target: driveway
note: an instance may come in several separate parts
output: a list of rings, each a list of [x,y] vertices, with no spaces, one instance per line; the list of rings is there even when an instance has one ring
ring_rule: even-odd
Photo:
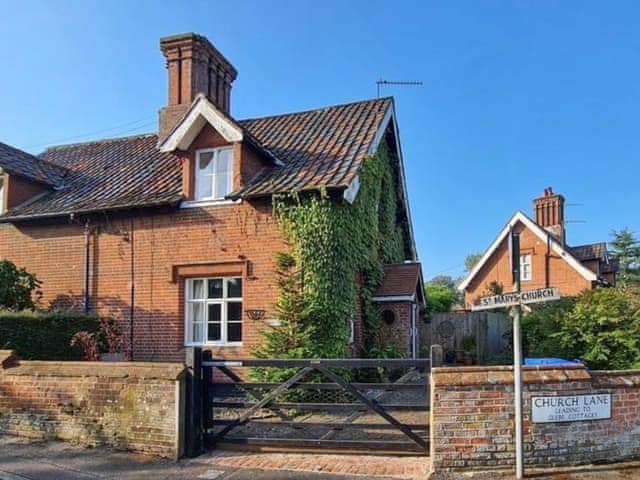
[[[254,454],[243,452],[214,452],[194,459],[177,462],[101,448],[84,448],[61,442],[31,442],[11,437],[0,437],[0,480],[209,480],[296,480],[300,479],[317,480],[374,480],[393,479],[402,480],[415,479],[426,480],[428,476],[424,458],[333,455],[274,454]],[[590,466],[550,471],[529,471],[527,477],[538,480],[623,480],[640,479],[640,461],[612,466]],[[434,475],[429,480],[509,480],[513,478],[512,473],[494,472]]]
[[[318,480],[373,480],[392,479],[405,480],[410,477],[404,475],[398,458],[376,457],[359,457],[349,459],[349,456],[329,455],[322,456],[269,454],[251,454],[243,452],[218,452],[177,462],[123,452],[117,452],[104,448],[85,448],[62,442],[29,442],[25,440],[0,436],[0,480],[188,480],[295,480],[301,479]],[[381,469],[388,468],[391,458],[391,467],[399,476],[385,474]],[[378,475],[369,476],[365,473],[373,468],[378,470]]]

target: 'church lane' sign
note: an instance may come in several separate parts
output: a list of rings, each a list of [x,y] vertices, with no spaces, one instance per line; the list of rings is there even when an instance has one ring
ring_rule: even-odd
[[[597,394],[566,396],[535,396],[531,398],[531,418],[533,423],[542,423],[565,422],[581,421],[603,419],[611,418],[611,394]]]

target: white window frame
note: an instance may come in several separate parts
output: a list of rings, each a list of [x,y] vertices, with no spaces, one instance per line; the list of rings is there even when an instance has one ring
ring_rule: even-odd
[[[348,344],[352,346],[355,342],[355,319],[356,318],[352,317],[349,320],[349,335]]]
[[[194,200],[190,203],[208,203],[229,202],[225,197],[232,192],[233,186],[233,177],[234,173],[233,168],[233,147],[229,146],[219,147],[202,149],[196,150],[195,154],[194,177]],[[198,197],[197,194],[198,180],[200,173],[200,156],[206,153],[213,153],[213,157],[212,161],[214,165],[214,172],[211,176],[211,188],[212,196],[208,197]],[[221,153],[227,151],[231,152],[227,182],[227,191],[221,196],[215,191],[216,185],[216,170],[219,157]]]
[[[228,276],[224,277],[205,277],[189,278],[185,279],[184,288],[184,320],[184,346],[243,346],[243,341],[228,341],[228,302],[241,303],[241,314],[239,322],[232,322],[241,324],[241,338],[244,337],[244,309],[243,296],[239,297],[229,297],[227,290],[227,280],[234,279],[241,279],[243,291],[244,289],[244,279],[240,276]],[[193,334],[193,324],[192,320],[189,316],[189,304],[200,303],[204,305],[204,323],[203,330],[204,342],[190,341]],[[221,339],[218,341],[208,341],[209,315],[209,310],[208,306],[212,304],[217,304],[221,305]],[[207,297],[208,293],[208,282],[211,280],[222,280],[223,288],[223,294],[221,298],[217,298],[211,299]],[[191,291],[193,282],[199,280],[204,281],[204,299],[191,299]]]
[[[532,253],[520,254],[520,281],[531,281],[532,277]],[[528,269],[524,268],[528,266]]]

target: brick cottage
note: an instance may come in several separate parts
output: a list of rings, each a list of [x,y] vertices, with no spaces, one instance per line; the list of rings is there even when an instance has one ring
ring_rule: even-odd
[[[135,360],[184,360],[184,346],[203,345],[212,349],[215,356],[226,358],[248,357],[263,339],[259,332],[267,323],[278,324],[274,306],[279,293],[274,281],[275,253],[290,249],[272,213],[273,194],[325,190],[333,201],[351,205],[359,192],[359,174],[365,161],[384,144],[389,149],[398,201],[395,216],[402,238],[405,263],[385,266],[385,277],[376,296],[387,323],[396,329],[392,341],[409,355],[416,355],[415,326],[424,297],[414,243],[393,99],[381,98],[288,114],[242,120],[231,117],[231,86],[238,72],[206,38],[191,33],[164,38],[159,42],[168,69],[168,104],[160,110],[158,133],[51,147],[37,157],[0,143],[0,255],[33,273],[42,281],[43,306],[92,311],[120,320]],[[349,341],[355,354],[361,350],[364,326],[357,303],[350,318],[336,319],[353,325]]]
[[[563,296],[573,296],[597,286],[615,286],[618,259],[609,257],[605,242],[601,242],[571,247],[567,244],[564,215],[565,198],[548,187],[540,197],[533,201],[534,220],[519,211],[514,214],[458,288],[464,292],[465,307],[469,308],[479,297],[491,294],[490,289],[491,284],[502,286],[505,292],[511,291],[511,281],[512,277],[509,250],[509,234],[512,230],[520,234],[520,253],[521,286],[523,290],[529,290],[547,287],[558,287]]]

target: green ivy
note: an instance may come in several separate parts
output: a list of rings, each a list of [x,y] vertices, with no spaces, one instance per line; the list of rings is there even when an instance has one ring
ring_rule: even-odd
[[[273,196],[273,204],[275,217],[291,247],[291,255],[299,271],[300,278],[299,285],[304,307],[305,328],[300,328],[300,335],[305,337],[308,347],[301,350],[299,354],[329,358],[348,356],[349,319],[353,316],[356,302],[360,303],[366,327],[366,345],[369,350],[377,345],[377,311],[371,299],[382,279],[384,263],[400,262],[410,256],[410,239],[399,196],[397,162],[384,141],[377,153],[366,159],[360,173],[360,189],[353,204],[332,197],[324,190],[311,193]],[[283,336],[269,331],[264,333],[266,345],[261,353],[282,350]],[[281,286],[280,304],[291,296],[291,292]],[[357,291],[356,280],[359,276],[362,287]]]

